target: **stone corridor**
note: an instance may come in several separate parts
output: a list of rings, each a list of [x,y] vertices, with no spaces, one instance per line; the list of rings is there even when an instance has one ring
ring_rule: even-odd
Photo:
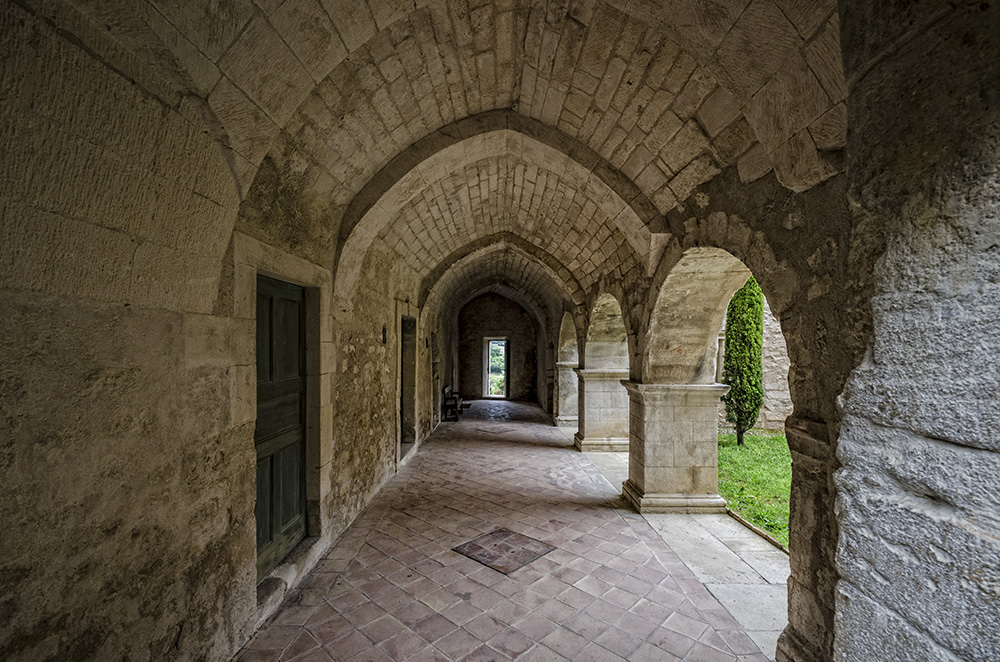
[[[537,407],[501,401],[476,401],[459,423],[442,424],[330,551],[326,558],[237,658],[241,662],[357,660],[685,660],[765,662],[769,659],[644,517],[632,512],[587,455],[575,451],[562,429],[551,426]],[[501,527],[552,544],[556,549],[506,575],[456,553],[451,548]]]

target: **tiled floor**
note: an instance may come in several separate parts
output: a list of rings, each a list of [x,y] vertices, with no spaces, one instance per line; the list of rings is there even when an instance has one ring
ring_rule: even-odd
[[[546,424],[538,409],[501,401],[479,401],[456,423],[443,424],[349,530],[273,621],[263,628],[238,658],[242,662],[289,660],[314,662],[334,660],[504,660],[767,661],[755,642],[644,518],[625,508],[606,479],[584,454],[576,452],[559,429]],[[547,543],[556,549],[506,575],[455,552],[452,548],[501,527]]]

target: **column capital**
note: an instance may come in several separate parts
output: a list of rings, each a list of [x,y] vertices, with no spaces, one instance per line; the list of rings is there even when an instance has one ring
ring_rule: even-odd
[[[707,404],[717,404],[719,398],[728,393],[730,386],[723,384],[675,384],[641,383],[628,380],[622,380],[622,384],[627,391],[631,399],[641,404],[647,402],[659,402],[674,401],[692,405]]]

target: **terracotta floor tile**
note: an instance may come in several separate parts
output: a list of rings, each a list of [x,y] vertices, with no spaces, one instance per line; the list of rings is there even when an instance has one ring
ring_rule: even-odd
[[[480,641],[470,633],[460,627],[436,642],[435,647],[440,650],[453,659],[460,659],[481,645]]]
[[[535,641],[527,636],[519,630],[512,628],[507,628],[493,637],[487,642],[492,648],[505,654],[513,659],[526,651],[534,645]]]
[[[413,625],[411,629],[428,642],[433,643],[448,634],[454,631],[457,627],[454,623],[438,613],[432,613],[431,615]]]
[[[644,637],[638,637],[633,633],[614,627],[610,627],[595,639],[594,642],[623,658],[628,658],[643,641]]]
[[[404,630],[386,640],[379,645],[382,650],[395,660],[402,661],[408,659],[419,651],[427,647],[428,645],[423,638],[408,630]]]
[[[371,640],[377,644],[397,634],[407,627],[389,614],[385,615],[365,625],[359,627]]]
[[[572,659],[589,643],[587,639],[569,630],[564,627],[560,627],[542,639],[540,643],[554,650],[558,653],[568,658]]]
[[[333,658],[323,648],[319,648],[306,653],[299,657],[294,658],[293,662],[332,662]]]
[[[509,625],[499,620],[488,614],[482,614],[462,626],[468,631],[483,642],[487,641],[499,633],[507,629]]]
[[[294,626],[284,626],[271,624],[262,629],[254,638],[250,643],[247,648],[253,650],[275,650],[282,651],[297,635],[301,628]]]
[[[350,633],[323,646],[336,660],[346,660],[362,651],[372,648],[374,645],[362,632],[355,630]]]
[[[671,629],[661,628],[648,638],[648,642],[665,651],[682,659],[692,648],[695,643],[694,639]]]
[[[282,662],[293,659],[307,652],[320,647],[320,642],[315,639],[307,630],[302,629],[285,649],[280,659]]]
[[[595,643],[590,643],[574,658],[574,662],[624,662],[623,658]]]
[[[416,623],[430,615],[435,613],[430,607],[418,601],[412,601],[402,605],[391,611],[392,615],[406,625],[411,627]]]
[[[307,625],[307,630],[322,644],[328,643],[348,634],[354,630],[356,626],[341,615],[337,614],[331,618],[320,623]]]
[[[512,659],[512,658],[497,650],[485,644],[483,644],[461,659],[464,662],[501,662]]]
[[[609,624],[595,618],[584,612],[581,613],[566,621],[562,626],[592,641],[609,627]]]
[[[275,662],[284,653],[283,660],[384,662],[388,661],[437,662],[461,660],[592,661],[599,662],[692,660],[755,660],[759,653],[754,643],[643,518],[628,510],[620,496],[606,497],[612,489],[586,456],[574,450],[564,433],[542,423],[540,411],[514,403],[476,403],[459,422],[441,426],[342,537],[285,606],[242,653],[239,662]],[[457,546],[503,528],[554,548],[506,575],[451,550]],[[518,415],[535,422],[517,422]]]

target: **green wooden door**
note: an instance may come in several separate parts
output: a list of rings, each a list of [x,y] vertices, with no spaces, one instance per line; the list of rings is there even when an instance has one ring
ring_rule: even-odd
[[[261,580],[305,535],[304,445],[305,377],[303,367],[304,349],[303,326],[304,290],[299,287],[260,276],[257,281],[257,416],[255,434],[257,461],[257,497],[255,510],[257,530],[257,577]]]

